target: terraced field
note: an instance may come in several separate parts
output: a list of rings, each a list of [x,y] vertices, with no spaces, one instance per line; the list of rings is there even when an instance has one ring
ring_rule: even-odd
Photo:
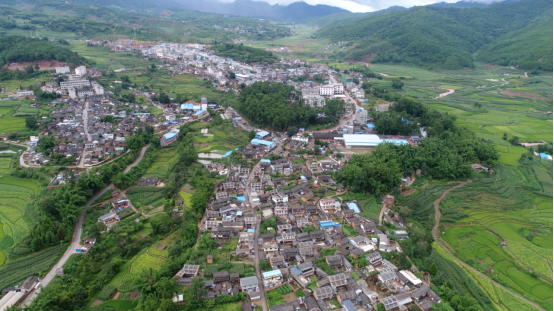
[[[28,232],[28,224],[24,217],[25,213],[25,208],[32,199],[39,191],[39,185],[34,181],[30,179],[22,179],[10,176],[5,176],[0,178],[0,222],[1,226],[0,235],[0,266],[2,263],[7,251],[14,245],[21,241]]]
[[[161,179],[164,179],[168,177],[169,170],[176,164],[179,158],[177,154],[177,149],[173,146],[170,145],[170,147],[162,149],[158,153],[156,158],[150,167],[148,168],[144,177],[157,177]]]
[[[168,257],[167,251],[160,251],[153,247],[151,247],[135,256],[132,260],[128,262],[122,267],[120,272],[113,278],[109,284],[113,285],[120,291],[124,292],[133,289],[132,282],[145,271],[151,268],[154,271],[161,269],[166,262]]]
[[[517,166],[499,165],[494,175],[475,174],[473,183],[452,191],[440,204],[443,220],[448,218],[452,212],[465,217],[452,221],[441,222],[445,229],[442,237],[452,248],[458,258],[507,287],[541,305],[546,309],[551,309],[553,305],[552,264],[552,202],[551,193],[552,175],[551,163],[537,160],[530,162],[526,162]],[[545,189],[550,185],[550,190]]]

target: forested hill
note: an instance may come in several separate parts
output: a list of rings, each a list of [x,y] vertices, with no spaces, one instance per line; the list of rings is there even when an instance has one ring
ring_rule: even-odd
[[[535,70],[533,69],[552,70],[553,66],[552,60],[553,58],[553,20],[552,11],[544,13],[546,14],[532,21],[522,29],[508,33],[500,37],[493,43],[487,46],[477,54],[476,59],[483,62],[507,66],[513,63],[518,64],[521,68]]]
[[[71,51],[67,48],[57,45],[49,41],[40,39],[35,39],[19,36],[9,36],[1,37],[0,35],[0,67],[8,63],[17,62],[34,62],[44,60],[56,60],[62,62],[66,62],[72,65],[89,64],[87,60],[76,53]]]
[[[483,8],[462,8],[429,6],[413,8],[377,17],[373,16],[331,22],[317,32],[316,36],[330,39],[334,41],[352,41],[353,47],[347,51],[341,51],[335,58],[363,60],[372,55],[371,62],[407,62],[423,66],[449,68],[473,67],[473,53],[494,44],[497,39],[505,40],[513,32],[523,29],[531,21],[546,13],[552,14],[552,0],[522,0],[517,2],[499,3]],[[535,36],[526,39],[530,49],[537,45],[542,46],[552,38],[551,32],[549,36]],[[506,49],[502,62],[507,59],[510,65],[520,65],[521,55]],[[552,54],[552,44],[547,52],[532,61],[538,62],[540,57],[544,58]],[[531,65],[528,61],[521,64],[523,66]],[[495,60],[498,65],[501,60]],[[546,23],[537,26],[543,27]]]

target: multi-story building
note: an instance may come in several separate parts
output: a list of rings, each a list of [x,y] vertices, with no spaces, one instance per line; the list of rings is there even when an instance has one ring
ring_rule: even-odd
[[[91,86],[91,84],[89,80],[85,79],[80,79],[82,80],[71,80],[60,82],[60,85],[61,89],[66,90],[70,88],[70,87],[77,88],[82,88],[86,86]]]
[[[57,67],[55,68],[56,74],[61,74],[68,73],[70,72],[70,68],[67,66],[63,67]]]
[[[104,94],[104,88],[97,82],[92,80],[91,85],[94,91],[97,95],[101,95]]]
[[[282,283],[283,279],[282,272],[278,269],[270,271],[268,271],[263,273],[262,275],[265,288],[270,288]]]
[[[324,85],[320,86],[320,95],[325,96],[331,96],[335,94],[335,89],[334,85]]]
[[[361,124],[367,124],[368,114],[367,110],[363,110],[357,114],[356,115],[356,121],[357,121]]]
[[[79,77],[83,77],[87,72],[87,68],[84,66],[80,66],[75,69],[75,74],[81,76]]]

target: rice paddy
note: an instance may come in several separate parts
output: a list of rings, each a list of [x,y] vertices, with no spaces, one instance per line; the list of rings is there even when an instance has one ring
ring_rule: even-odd
[[[507,287],[548,309],[553,307],[552,284],[552,207],[551,190],[547,191],[548,187],[552,188],[552,169],[549,163],[537,160],[524,165],[512,166],[499,164],[494,175],[475,174],[472,183],[452,191],[440,204],[443,219],[453,211],[465,216],[451,223],[441,222],[445,227],[442,237],[452,248],[458,258]]]

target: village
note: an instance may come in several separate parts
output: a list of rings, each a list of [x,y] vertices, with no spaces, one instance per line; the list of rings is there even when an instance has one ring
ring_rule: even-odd
[[[249,84],[259,81],[275,81],[290,84],[301,92],[304,104],[314,107],[325,105],[325,98],[341,98],[348,110],[335,129],[323,131],[300,130],[294,135],[267,131],[253,127],[231,107],[225,108],[202,97],[200,102],[191,101],[175,104],[151,103],[164,111],[162,115],[154,116],[148,112],[148,107],[116,100],[96,82],[83,79],[87,72],[97,72],[83,67],[77,67],[73,76],[67,67],[57,68],[57,73],[67,78],[59,87],[49,84],[43,87],[45,91],[60,92],[65,96],[49,104],[56,107],[39,136],[27,143],[31,147],[21,155],[21,162],[29,166],[46,165],[56,153],[67,159],[69,164],[79,168],[102,165],[127,152],[125,140],[138,130],[149,128],[158,135],[161,148],[170,145],[179,139],[179,126],[191,122],[211,122],[210,111],[215,111],[224,120],[231,120],[234,127],[249,132],[255,132],[255,136],[244,148],[236,148],[245,164],[227,164],[202,157],[199,161],[207,171],[224,178],[216,187],[199,226],[202,234],[207,235],[217,243],[217,249],[232,246],[235,260],[255,265],[256,275],[246,276],[224,270],[205,275],[203,271],[213,263],[214,255],[207,255],[205,265],[186,264],[174,277],[176,284],[189,287],[196,278],[202,277],[207,292],[206,299],[243,292],[250,298],[242,305],[245,311],[260,306],[264,311],[329,310],[340,308],[347,311],[376,309],[378,304],[383,304],[386,310],[430,310],[433,303],[440,303],[440,297],[428,287],[429,277],[422,274],[413,266],[408,269],[400,269],[390,261],[392,255],[402,251],[398,241],[409,238],[404,220],[389,208],[395,203],[392,195],[384,197],[380,220],[360,216],[362,209],[355,200],[342,200],[348,189],[334,181],[330,173],[339,172],[353,154],[368,151],[382,143],[419,145],[419,136],[378,136],[367,110],[360,107],[364,95],[349,76],[339,75],[325,66],[304,67],[297,61],[282,59],[280,65],[295,68],[285,69],[248,65],[222,58],[196,48],[178,45],[160,45],[140,49],[144,57],[156,57],[174,63],[173,73],[209,77],[223,92],[229,85],[228,71],[235,72],[234,84]],[[126,194],[112,191],[109,212],[97,218],[109,231],[124,218],[137,211]],[[50,156],[37,151],[41,138],[51,135],[56,143]],[[329,76],[329,84],[320,84],[310,81],[294,82],[286,76]],[[136,184],[140,186],[164,186],[161,179],[154,177],[142,177]],[[95,239],[86,237],[81,242],[78,252],[87,253],[94,245]],[[184,303],[182,294],[176,293],[173,302]],[[404,176],[402,182],[408,185],[413,177]],[[63,173],[56,180],[63,183]],[[119,44],[113,50],[124,49]],[[317,154],[307,154],[314,149]]]

